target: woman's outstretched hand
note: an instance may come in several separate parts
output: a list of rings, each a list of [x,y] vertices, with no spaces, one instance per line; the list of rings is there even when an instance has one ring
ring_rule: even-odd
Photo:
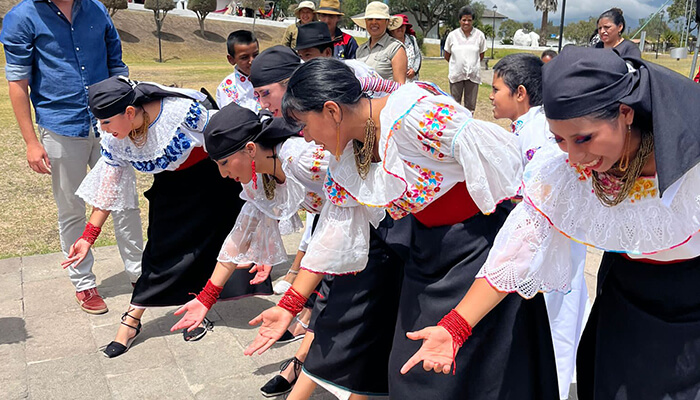
[[[407,332],[406,336],[412,340],[423,340],[421,347],[403,366],[400,370],[401,374],[406,374],[418,363],[423,362],[423,368],[427,371],[433,371],[437,373],[441,373],[448,374],[452,368],[453,356],[456,357],[456,352],[453,347],[453,339],[449,332],[444,328],[440,326],[430,326],[415,332]]]
[[[253,342],[248,346],[244,352],[245,355],[251,355],[257,351],[259,355],[271,347],[284,333],[288,328],[294,317],[290,312],[278,306],[274,306],[264,311],[248,323],[252,326],[262,323],[257,335]]]

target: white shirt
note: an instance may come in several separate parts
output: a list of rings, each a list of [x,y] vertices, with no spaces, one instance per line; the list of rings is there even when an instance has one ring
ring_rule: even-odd
[[[545,114],[542,106],[536,106],[530,108],[527,112],[511,123],[511,131],[517,136],[521,151],[524,167],[532,159],[536,151],[545,145],[553,143],[554,139],[549,129]]]
[[[220,108],[221,108],[233,102],[243,107],[247,108],[256,113],[260,111],[260,105],[255,96],[253,86],[247,76],[243,75],[236,66],[233,72],[224,79],[217,88],[216,93],[216,100]]]
[[[473,28],[469,36],[465,35],[461,28],[458,28],[449,33],[445,43],[444,50],[450,54],[448,79],[452,83],[468,80],[478,84],[481,84],[480,69],[480,55],[486,51],[486,40],[484,35],[478,28]]]

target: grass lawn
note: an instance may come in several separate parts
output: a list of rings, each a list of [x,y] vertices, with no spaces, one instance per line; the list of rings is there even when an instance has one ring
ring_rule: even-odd
[[[0,181],[2,185],[0,192],[0,258],[60,251],[56,211],[51,191],[50,177],[32,172],[26,164],[25,147],[16,124],[8,96],[0,96]],[[222,59],[207,55],[198,61],[174,58],[163,64],[153,63],[152,53],[144,54],[125,50],[124,59],[130,65],[132,78],[194,88],[205,87],[213,92],[216,86],[232,69]],[[440,59],[426,59],[421,70],[421,79],[434,82],[448,92],[447,63]],[[476,117],[481,119],[492,120],[491,109],[488,94],[492,88],[485,84],[480,87]],[[691,59],[677,61],[661,55],[658,62],[687,76]],[[115,243],[110,219],[96,245],[108,245]],[[150,186],[151,176],[137,173],[139,189],[141,193]],[[145,234],[147,210],[147,204],[142,195],[140,201]],[[428,55],[440,52],[436,45],[428,45]],[[497,49],[495,59],[513,51]],[[0,65],[4,65],[4,54],[0,53]],[[497,121],[503,126],[507,126],[508,121]]]

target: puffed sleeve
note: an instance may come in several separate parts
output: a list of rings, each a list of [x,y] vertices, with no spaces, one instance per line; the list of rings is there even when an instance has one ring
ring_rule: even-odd
[[[301,268],[317,273],[333,275],[342,275],[360,272],[364,269],[367,263],[369,251],[370,225],[377,227],[385,215],[385,210],[380,207],[371,207],[360,205],[349,196],[345,190],[332,180],[329,174],[325,186],[329,199],[325,203],[319,217],[319,221],[309,243],[305,257],[301,260]]]
[[[232,230],[225,240],[218,256],[218,261],[239,264],[253,263],[263,265],[275,265],[287,261],[287,254],[279,231],[278,221],[265,214],[251,202],[246,202],[242,208]]]
[[[486,279],[494,288],[504,292],[516,292],[524,298],[532,298],[539,292],[561,291],[568,292],[574,273],[570,260],[571,240],[552,227],[548,220],[527,202],[523,201],[515,207],[498,233],[485,263],[476,277]]]
[[[102,210],[115,211],[138,208],[138,197],[136,189],[136,179],[133,167],[125,161],[112,158],[103,151],[103,155],[83,180],[76,193],[80,197],[87,203]]]

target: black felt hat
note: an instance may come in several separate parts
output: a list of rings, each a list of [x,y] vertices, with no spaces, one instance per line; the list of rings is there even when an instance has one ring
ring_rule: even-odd
[[[298,26],[298,32],[297,41],[295,49],[300,50],[328,44],[333,44],[343,39],[340,36],[334,40],[331,38],[327,23],[322,22],[312,22]]]

